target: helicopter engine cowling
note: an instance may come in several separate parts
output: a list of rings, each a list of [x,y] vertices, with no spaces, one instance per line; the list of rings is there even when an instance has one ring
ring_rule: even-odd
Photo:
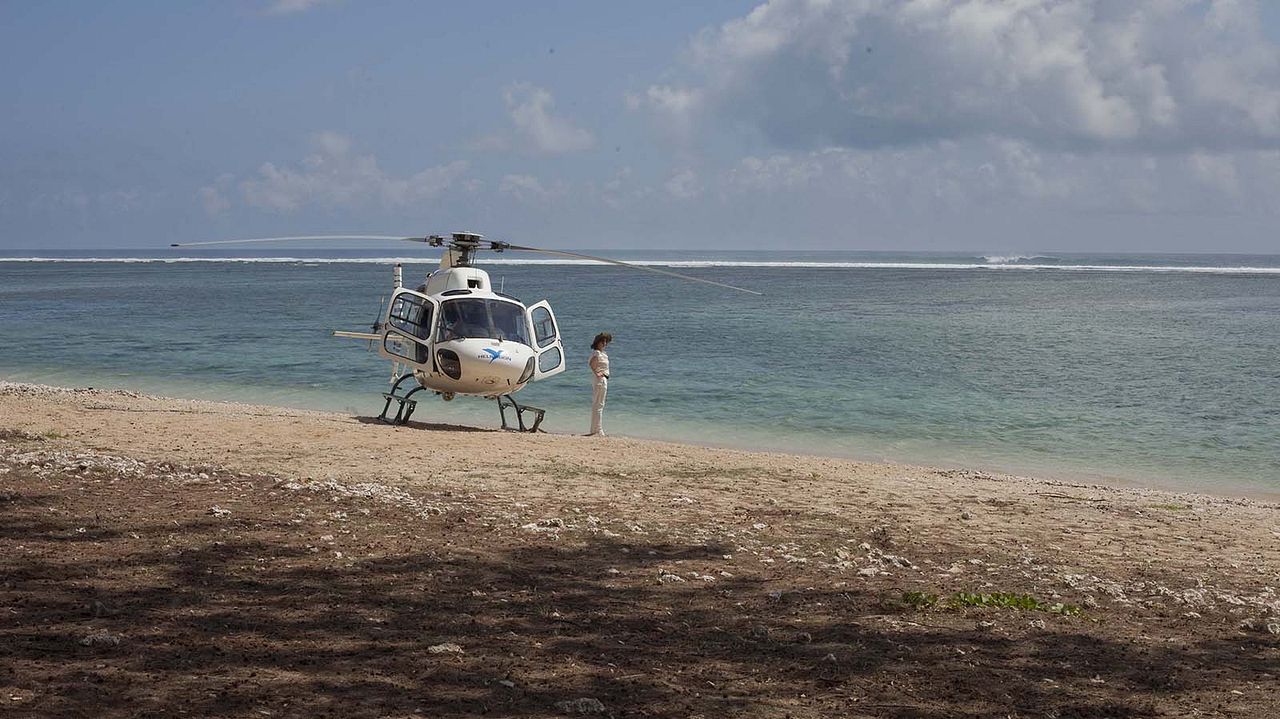
[[[437,391],[494,396],[511,393],[523,387],[531,377],[531,363],[536,358],[533,349],[518,342],[476,338],[466,338],[437,342],[434,346],[434,371],[427,377],[420,369],[418,379],[421,384]]]

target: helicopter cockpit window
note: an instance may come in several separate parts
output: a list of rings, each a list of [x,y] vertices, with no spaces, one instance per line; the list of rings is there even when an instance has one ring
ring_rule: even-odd
[[[388,322],[397,329],[409,335],[423,339],[429,339],[431,322],[431,306],[421,299],[410,295],[402,294],[394,300],[388,316]]]
[[[437,339],[442,341],[463,338],[476,338],[495,339],[530,344],[524,310],[521,305],[497,300],[476,298],[448,300],[441,304],[441,321]]]

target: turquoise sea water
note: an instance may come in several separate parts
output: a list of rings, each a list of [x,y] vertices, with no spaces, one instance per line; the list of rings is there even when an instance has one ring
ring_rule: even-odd
[[[611,433],[744,447],[1001,470],[1055,477],[1132,482],[1204,491],[1280,494],[1280,256],[1041,256],[1029,258],[871,253],[653,253],[616,253],[764,292],[763,298],[606,266],[506,257],[483,265],[498,286],[528,302],[550,298],[563,329],[571,370],[522,391],[519,399],[548,409],[547,430],[585,432],[589,403],[588,342],[597,331],[613,332],[611,385],[605,425]],[[391,285],[390,258],[351,252],[290,250],[284,259],[188,250],[84,253],[12,252],[0,261],[0,379],[135,389],[169,395],[241,400],[375,415],[390,367],[360,342],[330,338],[329,329],[366,329]],[[415,420],[497,426],[498,413],[491,401],[422,401]],[[435,257],[404,257],[407,285],[434,267]]]

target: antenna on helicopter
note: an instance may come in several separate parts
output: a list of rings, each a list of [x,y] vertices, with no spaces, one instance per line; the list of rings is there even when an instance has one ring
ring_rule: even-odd
[[[433,247],[447,247],[452,268],[471,266],[476,250],[485,249],[500,253],[506,250],[549,254],[604,263],[684,279],[760,296],[762,292],[659,268],[608,258],[566,251],[517,245],[504,241],[486,240],[483,235],[471,232],[454,232],[448,237],[437,235],[417,237],[374,235],[323,235],[258,238],[187,243],[171,243],[170,247],[184,247],[293,241],[365,240],[380,241],[402,241],[423,243]]]

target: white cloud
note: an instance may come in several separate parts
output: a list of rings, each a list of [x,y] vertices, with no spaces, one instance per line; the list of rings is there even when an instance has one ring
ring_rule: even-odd
[[[311,136],[313,151],[294,167],[263,163],[257,176],[240,182],[241,195],[248,205],[278,212],[291,212],[310,205],[331,209],[376,206],[392,208],[408,207],[437,197],[460,181],[468,168],[467,162],[459,161],[430,167],[408,177],[393,177],[382,171],[374,156],[354,154],[350,139],[337,133],[323,132]],[[217,208],[218,196],[204,192],[200,198],[209,206],[206,196]]]
[[[484,137],[477,141],[494,149],[516,145],[517,149],[536,154],[559,154],[590,149],[596,144],[592,132],[574,126],[569,120],[553,114],[554,100],[547,90],[525,83],[517,83],[504,90],[504,97],[514,128],[514,137],[509,139],[501,135]]]
[[[779,147],[877,147],[969,138],[999,137],[1047,148],[1082,150],[1108,148],[1163,152],[1207,148],[1226,150],[1274,146],[1280,139],[1280,49],[1261,34],[1257,3],[1224,0],[863,0],[847,2],[772,0],[742,17],[699,35],[692,44],[687,83],[652,85],[643,96],[628,97],[629,107],[645,106],[670,125],[753,128]]]
[[[889,232],[916,232],[920,243],[983,226],[1004,233],[1017,224],[1062,233],[1069,223],[1044,226],[1045,218],[1086,218],[1100,228],[1125,215],[1137,218],[1242,215],[1275,217],[1280,207],[1280,49],[1260,32],[1259,3],[1239,0],[770,0],[745,16],[695,35],[681,67],[644,91],[625,96],[628,109],[648,111],[663,130],[683,141],[663,188],[672,200],[710,195],[725,212],[723,219],[764,227],[779,217],[818,229],[873,217]]]
[[[632,111],[649,108],[668,131],[683,139],[687,137],[695,127],[700,118],[704,103],[703,92],[698,89],[682,88],[665,85],[655,85],[649,87],[643,95],[629,94],[625,96],[625,105]]]

